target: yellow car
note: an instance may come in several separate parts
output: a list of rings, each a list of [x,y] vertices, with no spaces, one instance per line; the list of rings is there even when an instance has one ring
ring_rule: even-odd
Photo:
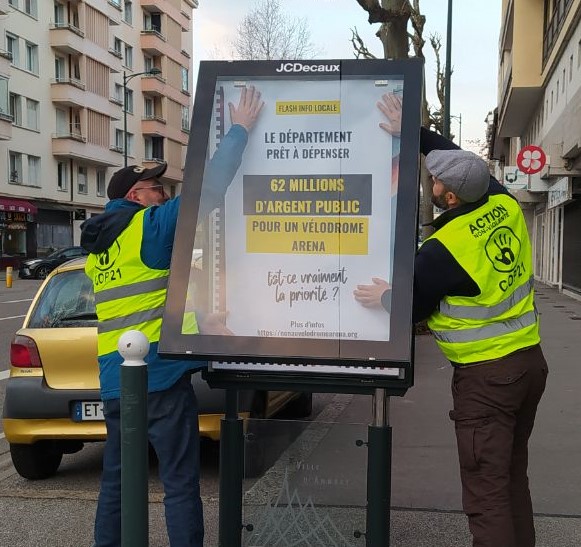
[[[97,351],[97,322],[92,284],[84,272],[85,257],[63,264],[51,273],[40,287],[30,306],[22,327],[15,335],[10,350],[11,368],[5,394],[3,426],[14,466],[20,475],[31,480],[46,478],[56,473],[64,454],[80,451],[85,442],[102,441],[107,437],[99,389]],[[305,417],[312,412],[312,393],[251,391],[247,390],[240,393],[240,411],[244,416],[269,417],[285,407],[293,417]],[[224,390],[212,390],[198,373],[192,377],[199,405],[200,436],[215,440],[219,439],[220,423],[225,407]]]

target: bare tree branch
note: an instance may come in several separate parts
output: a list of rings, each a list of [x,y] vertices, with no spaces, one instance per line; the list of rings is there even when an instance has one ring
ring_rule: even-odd
[[[364,42],[360,36],[356,28],[353,29],[351,29],[352,35],[351,41],[354,51],[355,56],[358,60],[360,58],[373,59],[378,58],[369,51]]]
[[[238,27],[236,37],[231,41],[236,57],[240,59],[251,60],[264,59],[268,60],[279,59],[306,59],[316,57],[317,51],[311,39],[311,33],[305,18],[292,18],[283,11],[280,0],[260,0],[255,3],[253,8],[244,18]]]

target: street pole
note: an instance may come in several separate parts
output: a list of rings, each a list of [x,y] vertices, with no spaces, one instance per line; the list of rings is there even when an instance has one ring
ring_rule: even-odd
[[[443,133],[444,137],[449,138],[450,134],[450,108],[451,100],[450,102],[451,88],[451,59],[452,37],[452,0],[448,0],[447,34],[446,54],[445,75],[445,98],[443,124]]]
[[[124,160],[124,167],[127,167],[128,159],[128,144],[127,121],[127,82],[133,78],[138,76],[145,75],[157,75],[161,74],[161,70],[157,67],[153,67],[149,70],[132,74],[128,76],[124,70],[123,73],[123,109],[124,131],[124,144],[123,148]]]
[[[125,71],[123,71],[123,94],[124,100],[123,105],[124,105],[123,109],[124,117],[124,144],[123,148],[124,160],[124,167],[127,167],[127,155],[128,157],[127,148],[128,141],[127,134],[127,76]]]
[[[129,330],[119,338],[118,349],[125,362],[121,363],[120,380],[121,385],[120,408],[121,444],[121,547],[148,547],[148,437],[147,414],[148,378],[147,368],[144,358],[148,353],[150,345],[149,340],[141,331]]]
[[[392,430],[389,422],[390,398],[385,389],[376,389],[373,398],[373,423],[368,426],[368,452],[367,485],[366,545],[366,547],[389,547],[390,543],[391,493],[392,443]]]

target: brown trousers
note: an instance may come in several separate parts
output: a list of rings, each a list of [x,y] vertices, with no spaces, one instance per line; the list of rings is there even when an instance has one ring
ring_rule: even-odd
[[[541,347],[537,345],[514,353],[501,359],[463,368],[455,367],[452,383],[454,410],[450,411],[450,418],[455,422],[462,486],[463,509],[469,520],[469,527],[473,537],[473,547],[535,547],[535,535],[532,506],[528,483],[528,441],[533,428],[538,404],[545,388],[548,369]]]

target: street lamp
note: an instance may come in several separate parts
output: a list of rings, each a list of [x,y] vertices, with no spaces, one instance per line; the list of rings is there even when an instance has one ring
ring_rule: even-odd
[[[161,74],[161,70],[156,67],[152,67],[150,70],[142,72],[134,73],[128,76],[124,70],[123,73],[123,95],[124,99],[123,103],[124,123],[124,167],[127,167],[128,148],[127,125],[127,82],[133,78],[138,76],[145,75],[156,75]]]

